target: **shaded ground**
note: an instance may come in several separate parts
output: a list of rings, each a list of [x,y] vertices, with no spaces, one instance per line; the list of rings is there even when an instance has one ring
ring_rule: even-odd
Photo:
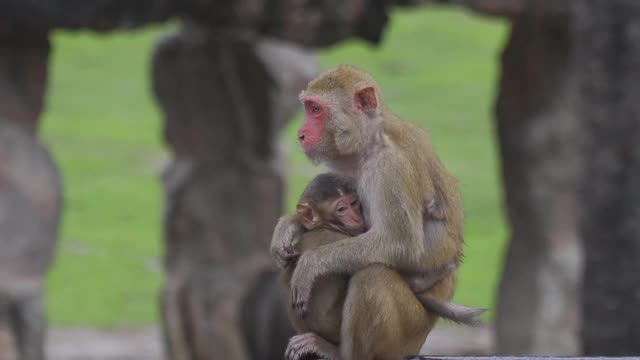
[[[99,330],[87,328],[55,328],[49,333],[48,352],[50,360],[158,360],[162,359],[162,349],[159,328],[145,328],[110,330]],[[434,332],[430,335],[423,349],[423,354],[456,355],[485,355],[492,353],[493,343],[493,337],[490,328],[486,327],[473,329],[443,324],[436,328]]]

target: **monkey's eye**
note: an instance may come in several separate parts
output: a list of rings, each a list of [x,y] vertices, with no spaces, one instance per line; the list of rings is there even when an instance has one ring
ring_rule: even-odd
[[[347,209],[347,207],[343,206],[341,206],[336,209],[336,210],[339,215],[340,215],[344,214]]]
[[[316,114],[320,112],[320,108],[317,104],[313,104],[312,103],[311,108],[312,113]]]
[[[354,200],[350,205],[353,207],[356,207],[358,204],[358,200]]]

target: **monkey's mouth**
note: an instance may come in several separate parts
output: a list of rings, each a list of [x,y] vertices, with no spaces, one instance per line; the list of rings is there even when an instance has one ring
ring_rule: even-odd
[[[356,236],[368,232],[370,228],[370,226],[365,224],[366,225],[363,225],[357,229],[355,229],[351,232],[353,232],[352,236]]]
[[[321,144],[309,144],[303,145],[301,142],[301,149],[307,157],[315,166],[325,161],[329,159],[326,155],[327,151],[323,148]]]

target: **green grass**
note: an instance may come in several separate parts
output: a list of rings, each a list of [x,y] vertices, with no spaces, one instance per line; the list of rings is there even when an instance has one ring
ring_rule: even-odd
[[[60,166],[65,182],[65,212],[57,260],[47,282],[49,316],[53,324],[115,326],[157,322],[157,292],[161,284],[163,192],[159,179],[167,155],[162,143],[161,116],[150,94],[149,57],[159,35],[172,31],[171,26],[105,36],[86,33],[55,33],[48,106],[42,128],[43,140],[51,149]],[[358,41],[351,41],[320,52],[321,64],[326,68],[342,63],[350,63],[368,70],[380,81],[391,109],[405,119],[415,122],[430,132],[441,159],[460,181],[466,210],[466,259],[462,267],[456,300],[469,305],[492,306],[506,233],[501,211],[501,196],[491,115],[497,72],[497,56],[505,35],[504,23],[471,16],[458,10],[431,8],[397,11],[380,47],[375,48]],[[311,165],[297,149],[294,133],[300,122],[298,117],[283,134],[291,146],[288,204],[290,209],[308,180],[323,169]]]
[[[88,324],[105,325],[149,323],[157,318],[157,292],[161,282],[160,262],[161,256],[161,223],[163,194],[159,178],[165,154],[161,140],[161,115],[154,105],[149,86],[149,58],[160,29],[104,37],[85,33],[58,33],[54,36],[48,108],[43,125],[43,139],[50,147],[61,168],[65,187],[65,211],[63,219],[62,240],[55,265],[49,277],[47,300],[50,319],[55,324]]]

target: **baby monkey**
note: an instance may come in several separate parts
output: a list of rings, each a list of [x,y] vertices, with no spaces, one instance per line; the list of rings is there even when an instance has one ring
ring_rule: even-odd
[[[472,308],[434,299],[427,295],[426,290],[448,275],[457,265],[452,262],[450,267],[437,274],[426,277],[419,283],[415,282],[416,276],[404,277],[397,272],[381,265],[372,265],[351,276],[337,274],[321,277],[315,286],[309,302],[308,312],[302,317],[289,306],[289,317],[294,328],[300,334],[292,338],[285,354],[286,360],[296,360],[316,356],[323,359],[399,359],[405,356],[417,354],[427,335],[435,323],[436,315],[459,323],[474,325],[484,309]],[[305,229],[300,240],[294,244],[295,255],[366,232],[368,228],[354,184],[349,179],[335,174],[327,173],[315,177],[304,191],[296,209],[298,218]],[[292,275],[297,264],[294,260],[285,270],[282,279],[289,288]]]

